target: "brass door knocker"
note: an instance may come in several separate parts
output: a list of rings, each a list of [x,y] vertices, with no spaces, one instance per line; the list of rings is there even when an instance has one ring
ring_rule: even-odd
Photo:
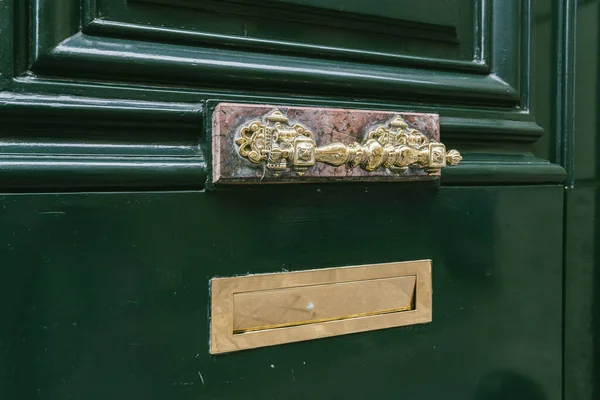
[[[263,121],[254,121],[241,127],[236,143],[239,147],[238,152],[240,156],[256,164],[265,163],[265,167],[275,175],[287,170],[293,170],[299,175],[303,175],[305,171],[319,162],[334,166],[348,165],[352,167],[358,167],[370,172],[382,167],[399,174],[409,168],[421,168],[429,174],[437,173],[442,167],[457,165],[463,158],[457,150],[447,150],[444,144],[427,138],[422,132],[409,126],[403,118],[397,116],[385,125],[379,126],[369,133],[366,139],[361,143],[356,142],[345,144],[340,142],[317,146],[311,131],[302,124],[291,125],[287,116],[277,110],[265,116]]]

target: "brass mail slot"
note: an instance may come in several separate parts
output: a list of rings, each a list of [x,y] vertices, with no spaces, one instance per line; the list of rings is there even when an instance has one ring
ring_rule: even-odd
[[[367,265],[225,278],[211,279],[212,304],[211,309],[211,337],[210,352],[213,354],[366,331],[429,322],[432,317],[431,260],[414,261]]]

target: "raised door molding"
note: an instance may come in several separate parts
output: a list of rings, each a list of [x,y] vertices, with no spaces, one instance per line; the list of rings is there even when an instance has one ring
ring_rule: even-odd
[[[77,157],[82,169],[95,167],[97,159],[114,158],[143,173],[158,177],[136,186],[135,174],[123,181],[135,188],[203,187],[204,182],[188,180],[206,177],[205,146],[212,104],[223,101],[440,113],[441,130],[450,145],[466,149],[464,164],[444,175],[443,184],[526,182],[557,183],[565,177],[562,168],[550,163],[546,154],[535,158],[532,147],[545,133],[532,111],[531,58],[532,3],[513,1],[502,2],[455,0],[446,3],[452,12],[441,16],[398,12],[408,1],[401,1],[389,12],[363,10],[357,2],[350,11],[340,11],[333,0],[319,6],[312,0],[267,1],[261,2],[238,0],[198,2],[190,0],[33,0],[26,2],[6,0],[1,4],[12,17],[14,37],[8,35],[0,41],[3,49],[12,47],[12,58],[3,60],[1,81],[6,90],[0,98],[0,114],[9,116],[6,140],[0,147],[7,177],[16,170],[24,177],[30,161],[19,164],[20,157],[47,157],[43,164],[49,167],[51,158]],[[114,186],[109,175],[91,173],[86,181],[89,188]],[[171,160],[182,174],[163,179],[159,159]],[[68,187],[78,179],[67,172],[55,185]],[[34,178],[27,187],[34,188],[42,183]],[[154,123],[140,123],[142,114]],[[95,127],[86,122],[102,119]]]

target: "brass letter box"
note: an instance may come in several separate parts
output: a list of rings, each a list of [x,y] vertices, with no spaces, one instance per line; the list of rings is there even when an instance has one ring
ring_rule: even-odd
[[[339,335],[420,323],[430,322],[432,317],[431,260],[414,261],[335,268],[212,279],[211,332],[210,352],[214,354]]]

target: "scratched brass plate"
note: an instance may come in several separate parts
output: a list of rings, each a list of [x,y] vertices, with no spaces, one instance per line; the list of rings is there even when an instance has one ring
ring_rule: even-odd
[[[211,279],[212,302],[211,307],[211,335],[210,352],[214,354],[379,329],[430,322],[432,317],[431,260],[415,261],[335,268]]]

